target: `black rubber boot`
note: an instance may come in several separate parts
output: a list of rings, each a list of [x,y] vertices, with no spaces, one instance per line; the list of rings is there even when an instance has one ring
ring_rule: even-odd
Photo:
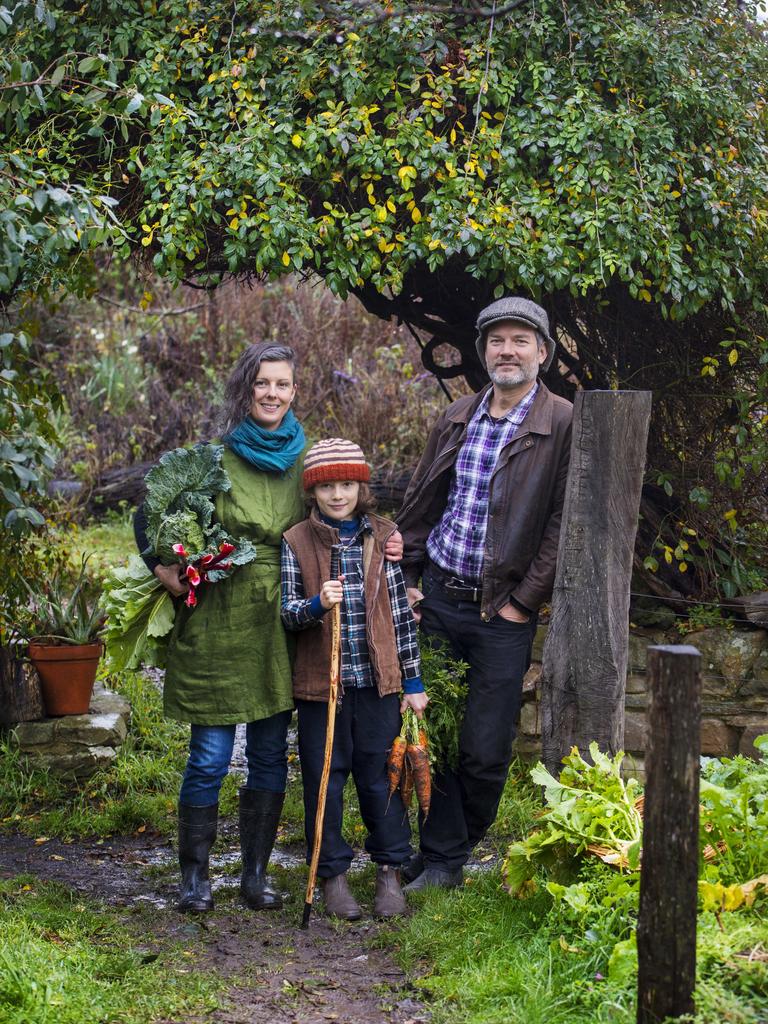
[[[263,790],[249,789],[244,787],[239,790],[240,801],[239,810],[240,836],[242,859],[241,895],[246,904],[253,909],[279,909],[282,905],[282,899],[279,893],[271,887],[266,873],[270,855],[274,845],[284,800],[284,794]]]
[[[212,910],[214,905],[209,878],[209,854],[217,834],[218,804],[207,806],[197,806],[178,803],[178,852],[182,878],[180,898],[176,909],[181,912],[204,912]]]

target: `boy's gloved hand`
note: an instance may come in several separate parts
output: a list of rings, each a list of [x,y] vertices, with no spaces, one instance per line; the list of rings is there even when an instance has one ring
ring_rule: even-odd
[[[343,581],[344,577],[340,576],[337,580],[329,580],[323,583],[319,596],[323,608],[329,610],[335,605],[343,603]]]
[[[405,712],[407,708],[411,708],[420,720],[428,703],[429,698],[426,692],[422,691],[417,693],[406,694],[402,697],[400,708],[401,714]]]

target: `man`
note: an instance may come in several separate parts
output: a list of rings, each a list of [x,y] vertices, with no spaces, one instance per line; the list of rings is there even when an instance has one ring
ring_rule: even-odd
[[[539,606],[551,597],[570,450],[571,403],[552,394],[536,377],[551,364],[555,351],[546,312],[532,300],[508,296],[491,304],[477,317],[477,352],[492,381],[480,394],[459,398],[443,413],[429,435],[426,448],[408,488],[398,520],[405,544],[403,567],[414,613],[426,637],[446,640],[451,653],[468,664],[468,700],[461,729],[459,770],[436,775],[429,817],[420,824],[420,850],[403,869],[409,892],[433,885],[449,888],[460,885],[468,855],[494,821],[508,772],[525,671],[528,666]]]

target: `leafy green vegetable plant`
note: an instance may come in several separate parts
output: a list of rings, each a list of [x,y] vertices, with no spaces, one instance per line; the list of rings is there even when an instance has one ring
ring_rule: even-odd
[[[768,734],[757,737],[754,744],[761,756],[758,761],[741,755],[731,758],[704,758],[700,788],[700,824],[702,849],[709,847],[713,854],[703,867],[703,881],[743,885],[768,869]]]
[[[110,668],[113,672],[138,668],[141,664],[164,667],[165,641],[173,626],[175,610],[171,596],[138,555],[129,557],[127,566],[112,568],[105,581],[103,603],[107,618],[104,636]]]
[[[200,444],[190,449],[176,449],[163,455],[146,477],[147,491],[145,502],[150,547],[145,554],[156,554],[164,564],[182,564],[191,587],[185,602],[191,608],[197,603],[196,592],[200,584],[224,580],[237,567],[256,559],[256,550],[249,540],[233,540],[214,519],[216,494],[230,489],[231,484],[222,464],[223,446]],[[111,570],[105,582],[104,605],[108,618],[105,634],[108,662],[112,671],[137,668],[141,664],[164,666],[165,652],[175,616],[175,605],[169,593],[138,556],[132,556],[126,566]]]
[[[555,779],[540,762],[531,771],[531,778],[543,787],[546,806],[541,819],[543,827],[510,846],[503,867],[505,883],[512,895],[520,895],[530,889],[537,865],[575,856],[585,851],[592,852],[605,862],[623,869],[636,870],[639,864],[642,820],[638,804],[640,785],[635,779],[624,780],[621,775],[622,751],[612,758],[600,752],[596,742],[590,745],[591,764],[584,760],[575,747],[565,759],[560,779]]]
[[[468,665],[451,657],[445,644],[431,640],[422,644],[421,655],[422,676],[429,699],[426,718],[429,734],[430,761],[438,769],[454,769],[458,766],[460,728],[464,713],[468,688],[465,676]]]

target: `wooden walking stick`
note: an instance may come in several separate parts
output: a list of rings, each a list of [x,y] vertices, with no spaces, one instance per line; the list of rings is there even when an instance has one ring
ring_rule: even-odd
[[[301,928],[307,930],[311,914],[322,838],[326,800],[332,756],[340,677],[341,651],[341,604],[335,604],[331,611],[332,637],[330,667],[330,690],[328,704],[324,758],[317,803],[312,853]],[[336,580],[340,573],[340,555],[341,545],[333,545],[331,549],[331,560],[330,579]]]

